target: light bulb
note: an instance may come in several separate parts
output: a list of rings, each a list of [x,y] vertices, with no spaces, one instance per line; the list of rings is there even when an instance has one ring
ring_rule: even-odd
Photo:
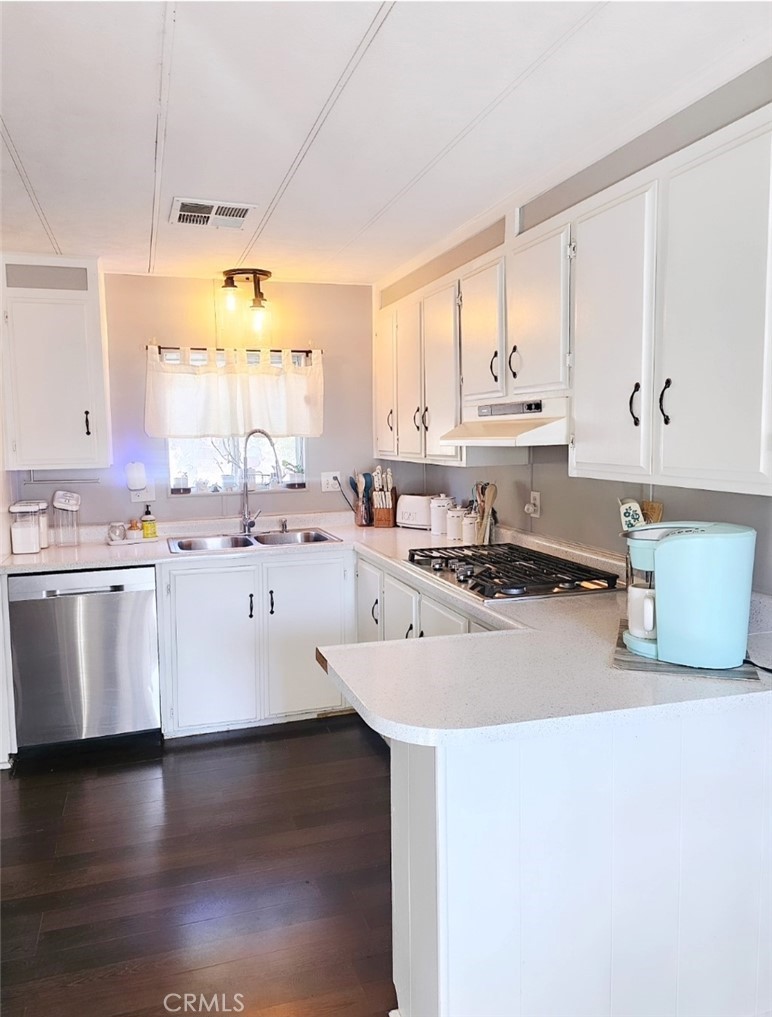
[[[237,308],[237,295],[235,291],[229,288],[227,292],[226,291],[225,301],[226,311],[233,313]]]
[[[263,329],[265,321],[265,317],[266,311],[265,307],[260,306],[256,307],[253,306],[251,310],[252,330],[257,333],[260,333]]]

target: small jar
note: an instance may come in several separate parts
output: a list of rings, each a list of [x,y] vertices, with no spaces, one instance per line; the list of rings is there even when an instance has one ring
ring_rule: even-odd
[[[462,541],[463,528],[462,525],[465,514],[465,510],[461,508],[448,508],[446,521],[447,527],[447,536],[450,541]]]
[[[40,551],[39,501],[22,501],[13,504],[8,508],[12,518],[11,529],[11,546],[13,554],[36,553]]]
[[[462,520],[462,540],[465,545],[473,545],[476,541],[477,517],[475,513],[467,513]]]
[[[140,542],[143,538],[143,533],[142,528],[138,519],[135,518],[130,520],[129,526],[126,531],[126,539],[131,542]]]
[[[54,536],[56,546],[77,546],[80,542],[79,519],[79,511],[81,500],[80,495],[65,491],[55,491],[53,498],[53,510]]]

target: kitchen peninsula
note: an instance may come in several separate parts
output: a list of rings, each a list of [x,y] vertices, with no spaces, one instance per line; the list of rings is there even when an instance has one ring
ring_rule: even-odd
[[[391,740],[394,975],[401,1017],[480,1017],[708,1015],[766,1014],[772,1001],[772,682],[669,676],[614,670],[610,664],[622,605],[617,594],[496,606],[516,629],[475,635],[319,649],[318,660],[369,725]]]

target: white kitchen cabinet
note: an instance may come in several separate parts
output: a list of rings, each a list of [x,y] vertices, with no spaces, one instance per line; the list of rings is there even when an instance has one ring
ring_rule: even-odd
[[[651,183],[587,211],[572,225],[576,246],[574,266],[573,442],[570,448],[570,475],[620,479],[646,478],[650,475],[652,442],[652,377],[654,286],[656,230],[656,185]]]
[[[273,717],[321,710],[338,709],[343,705],[340,693],[316,661],[315,652],[317,646],[346,643],[347,629],[345,621],[345,566],[341,557],[333,560],[296,562],[291,560],[265,564],[264,570],[262,611],[266,619],[265,673],[266,715]]]
[[[501,397],[506,392],[504,258],[475,268],[460,277],[460,327],[462,394],[465,402],[477,402]]]
[[[558,226],[536,227],[517,240],[506,258],[507,324],[507,354],[502,369],[506,377],[507,394],[544,393],[568,389],[568,367],[570,313],[569,304],[570,294],[569,281],[572,252],[570,226],[566,220]]]
[[[382,614],[383,638],[387,640],[406,638],[417,638],[419,631],[419,606],[420,596],[418,592],[400,581],[387,574],[383,580],[383,610]]]
[[[469,622],[467,618],[455,611],[424,595],[420,597],[420,618],[419,637],[430,637],[444,635],[463,634],[469,632]]]
[[[358,642],[378,641],[382,638],[380,621],[383,592],[383,571],[368,563],[360,560],[357,565],[356,611],[357,617],[357,638]]]
[[[379,312],[376,319],[373,360],[374,380],[374,453],[376,457],[396,455],[396,406],[395,317],[393,309],[387,308]]]
[[[772,494],[772,287],[770,283],[770,158],[772,131],[766,130],[716,146],[705,142],[686,151],[689,161],[672,172],[667,183],[662,231],[660,278],[660,315],[655,353],[656,422],[654,464],[655,482],[738,492]]]
[[[159,567],[159,631],[163,733],[168,737],[253,726],[285,718],[293,719],[343,707],[342,699],[316,661],[316,646],[350,642],[354,636],[353,569],[350,554],[325,551],[303,552],[293,548],[260,564],[251,553],[234,560],[176,561]]]
[[[167,579],[171,611],[171,700],[164,711],[164,733],[188,732],[246,726],[259,720],[261,715],[257,667],[257,647],[258,629],[255,623],[255,604],[257,593],[257,574],[254,568],[221,565],[215,568],[170,570]]]
[[[424,408],[421,421],[425,432],[425,458],[435,461],[460,459],[458,447],[445,447],[440,444],[440,438],[455,426],[459,419],[459,386],[457,285],[454,281],[423,297],[422,306],[423,370],[424,382]]]
[[[45,258],[27,255],[4,255],[2,265],[4,396],[6,455],[6,469],[46,469],[107,467],[112,460],[107,363],[107,341],[101,280],[96,259]]]
[[[396,307],[397,423],[397,446],[400,457],[424,458],[424,428],[422,418],[424,410],[421,334],[421,301],[411,299],[401,303]]]

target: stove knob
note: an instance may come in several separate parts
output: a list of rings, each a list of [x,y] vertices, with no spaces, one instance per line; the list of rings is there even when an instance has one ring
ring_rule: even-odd
[[[431,568],[435,571],[442,571],[446,566],[445,561],[441,559],[437,559],[432,561]]]
[[[474,567],[470,565],[462,565],[456,568],[456,578],[459,583],[467,582],[474,576]]]
[[[452,559],[448,561],[447,567],[451,572],[456,572],[459,567],[462,563],[460,559]]]

